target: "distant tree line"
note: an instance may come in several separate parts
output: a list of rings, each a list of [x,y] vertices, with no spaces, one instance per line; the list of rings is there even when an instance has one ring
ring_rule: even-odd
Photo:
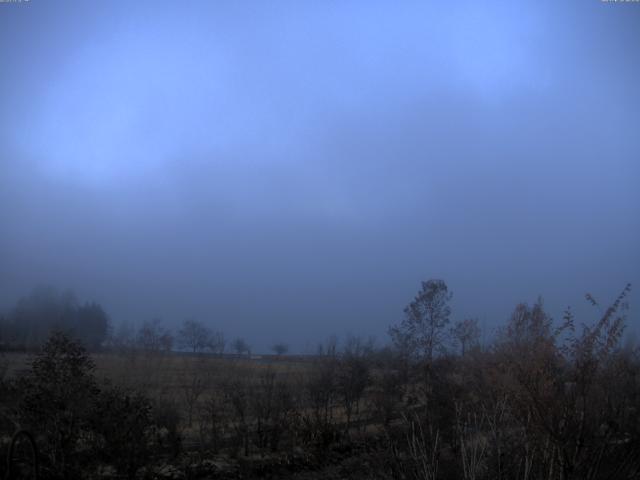
[[[160,318],[144,321],[137,330],[127,322],[121,323],[113,334],[107,340],[105,346],[118,351],[141,351],[149,353],[159,353],[175,351],[182,351],[194,354],[206,353],[220,356],[225,352],[226,342],[223,332],[213,330],[203,323],[192,318],[185,319],[182,323],[176,334],[164,326]]]
[[[36,287],[29,295],[18,300],[15,306],[5,315],[0,315],[0,350],[32,350],[40,348],[53,332],[63,333],[70,338],[80,341],[90,352],[103,348],[123,350],[139,350],[147,352],[166,352],[178,350],[194,353],[208,353],[221,356],[225,352],[226,341],[222,332],[214,331],[203,323],[192,318],[185,319],[176,334],[164,326],[162,320],[158,318],[146,320],[136,329],[130,323],[122,322],[114,330],[109,317],[101,305],[95,302],[80,303],[72,291],[61,291],[49,286]],[[239,338],[234,341],[233,346],[238,355],[249,355],[251,350],[248,344],[244,339]]]
[[[0,317],[0,347],[7,349],[25,349],[29,350],[40,347],[47,339],[53,330],[63,332],[72,338],[79,340],[90,350],[94,350],[100,347],[108,337],[110,326],[109,317],[101,306],[94,302],[79,303],[74,294],[69,291],[61,292],[51,287],[37,287],[31,294],[20,299],[5,317]]]

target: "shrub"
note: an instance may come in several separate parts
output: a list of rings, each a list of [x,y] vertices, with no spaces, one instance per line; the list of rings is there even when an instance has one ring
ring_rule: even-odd
[[[128,392],[118,387],[108,387],[98,395],[91,418],[91,425],[94,435],[94,449],[102,460],[114,466],[119,473],[131,479],[135,477],[137,471],[148,462],[152,447],[152,407],[150,401],[142,394],[135,392]]]
[[[83,455],[84,445],[80,442],[87,430],[90,410],[98,391],[93,373],[94,364],[81,344],[69,339],[61,333],[54,333],[44,345],[40,354],[32,361],[30,371],[22,380],[20,386],[22,396],[19,406],[19,415],[21,424],[35,433],[37,438],[42,441],[41,451],[44,457],[44,467],[54,477],[67,478],[77,476],[82,462],[91,458]]]

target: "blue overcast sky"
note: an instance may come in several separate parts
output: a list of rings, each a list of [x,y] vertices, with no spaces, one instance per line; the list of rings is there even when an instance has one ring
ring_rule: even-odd
[[[424,278],[444,278],[454,292],[453,317],[478,316],[488,329],[505,320],[516,303],[542,296],[556,319],[567,305],[582,306],[586,291],[607,302],[629,282],[640,288],[640,3],[605,3],[597,0],[504,2],[248,1],[72,1],[34,0],[0,5],[0,307],[7,308],[38,284],[53,284],[102,303],[115,321],[138,322],[158,315],[171,327],[191,315],[233,336],[242,335],[259,350],[279,339],[302,348],[333,333],[373,334],[384,340],[387,326],[399,319]],[[638,292],[631,292],[631,322],[638,322]]]

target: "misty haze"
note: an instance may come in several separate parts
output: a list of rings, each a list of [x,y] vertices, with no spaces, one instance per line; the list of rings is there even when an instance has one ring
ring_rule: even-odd
[[[640,275],[640,2],[595,0],[500,2],[271,1],[150,1],[0,0],[0,478],[193,479],[222,478],[480,480],[640,480],[640,353],[637,291]]]

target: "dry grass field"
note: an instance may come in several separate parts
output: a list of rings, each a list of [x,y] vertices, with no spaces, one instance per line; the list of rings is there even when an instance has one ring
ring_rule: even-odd
[[[313,357],[264,355],[248,358],[231,355],[219,356],[178,352],[147,352],[131,350],[123,353],[108,352],[92,353],[91,357],[95,364],[95,376],[102,381],[107,381],[126,388],[143,392],[152,398],[167,400],[173,402],[183,410],[185,392],[194,389],[194,381],[202,391],[202,397],[198,403],[202,403],[209,397],[216,394],[215,388],[238,379],[257,381],[263,374],[273,373],[278,380],[293,384],[301,382],[312,366]],[[7,379],[15,378],[27,370],[36,354],[19,352],[2,352],[0,356],[1,371]]]
[[[338,385],[338,357],[270,355],[251,358],[230,355],[222,357],[204,354],[172,353],[152,353],[132,350],[120,353],[106,352],[90,354],[95,366],[94,374],[99,384],[120,386],[129,391],[142,393],[151,400],[167,428],[175,427],[174,439],[178,439],[180,455],[164,467],[162,462],[154,468],[154,478],[185,478],[170,465],[178,463],[181,469],[199,471],[193,478],[210,478],[207,469],[214,468],[217,478],[345,478],[345,467],[350,478],[369,478],[357,460],[360,455],[368,456],[365,438],[377,436],[381,432],[379,423],[372,420],[375,415],[371,386],[361,398],[353,399],[352,411],[347,414]],[[6,379],[17,378],[27,371],[35,355],[11,352],[3,354]],[[339,440],[348,433],[349,443]],[[341,446],[335,450],[330,445]]]

